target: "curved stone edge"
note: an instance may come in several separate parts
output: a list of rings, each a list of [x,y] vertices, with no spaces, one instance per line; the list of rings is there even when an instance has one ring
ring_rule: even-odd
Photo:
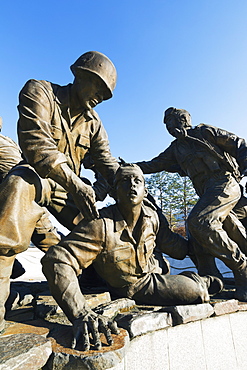
[[[224,315],[246,309],[247,305],[240,305],[238,301],[234,299],[228,301],[212,303],[214,304],[207,303],[191,305],[166,306],[161,308],[157,311],[143,312],[145,311],[119,314],[116,318],[119,327],[121,327],[128,331],[131,338],[132,339],[138,336],[151,332],[167,328],[171,326],[175,326],[208,318],[214,316]]]

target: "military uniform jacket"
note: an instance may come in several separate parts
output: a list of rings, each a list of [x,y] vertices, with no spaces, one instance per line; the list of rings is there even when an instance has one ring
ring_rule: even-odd
[[[56,85],[46,81],[29,80],[20,92],[18,109],[19,113],[18,130],[19,144],[28,163],[32,165],[41,177],[48,177],[51,170],[60,163],[67,163],[72,170],[80,176],[81,164],[86,152],[89,152],[97,168],[105,178],[110,179],[118,166],[116,159],[112,157],[110,152],[107,134],[97,114],[94,110],[90,111],[92,119],[86,118],[85,114],[80,114],[72,123],[70,115],[69,105],[71,84],[64,86]]]
[[[231,173],[238,181],[241,177],[241,173],[244,173],[247,167],[247,148],[245,140],[240,138],[233,134],[224,130],[204,124],[200,124],[194,128],[187,130],[187,136],[183,138],[174,140],[168,148],[150,161],[145,161],[137,163],[145,174],[159,172],[164,170],[170,172],[177,172],[183,175],[189,176],[199,196],[204,193],[205,186],[208,180],[213,177],[217,177],[221,173]]]
[[[142,209],[138,224],[138,238],[134,238],[120,212],[116,204],[99,210],[101,218],[88,222],[81,221],[68,236],[63,239],[59,244],[73,255],[76,259],[81,269],[87,268],[92,262],[99,275],[112,287],[119,289],[134,284],[143,277],[150,273],[157,273],[161,274],[162,270],[158,262],[154,257],[155,241],[159,226],[158,213],[148,206],[142,205]],[[164,246],[168,237],[170,243],[171,234],[163,239]],[[177,234],[173,233],[175,242],[177,242]]]

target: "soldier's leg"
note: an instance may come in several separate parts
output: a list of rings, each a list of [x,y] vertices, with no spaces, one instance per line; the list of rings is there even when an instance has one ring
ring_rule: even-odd
[[[35,227],[36,223],[41,217],[43,210],[36,202],[35,199],[39,199],[41,187],[34,173],[28,169],[18,169],[10,173],[0,187],[0,253],[1,257],[0,266],[1,288],[0,293],[1,315],[1,319],[2,321],[5,310],[4,305],[9,293],[9,278],[11,274],[15,255],[27,249],[30,243],[31,237]],[[3,320],[0,325],[3,327]]]
[[[58,232],[56,228],[52,224],[50,220],[48,211],[43,206],[43,212],[44,212],[41,217],[37,222],[31,239],[34,245],[38,248],[44,252],[48,252],[47,251],[51,245],[52,246],[58,244],[61,239],[61,235]]]
[[[228,235],[231,239],[232,240],[236,242],[243,253],[247,256],[247,239],[246,230],[243,224],[238,218],[235,212],[231,211],[229,215],[228,215],[223,223],[223,227],[226,231]]]
[[[233,210],[234,212],[245,228],[246,230],[247,228],[247,199],[246,197],[242,195],[238,202],[234,208]]]
[[[169,275],[149,274],[140,285],[135,286],[136,292],[132,297],[138,304],[161,305],[179,305],[194,304],[208,302],[210,298],[209,293],[215,294],[222,289],[223,285],[220,279],[214,278],[209,276],[201,277],[197,274],[192,272],[185,272],[178,275]]]
[[[244,246],[239,246],[230,236],[224,228],[223,224],[237,202],[240,196],[240,191],[238,183],[230,176],[225,182],[224,178],[208,187],[207,190],[195,206],[189,216],[187,221],[189,233],[196,239],[198,244],[202,246],[205,252],[223,261],[233,272],[235,277],[238,272],[243,270],[247,272],[246,267],[246,257],[241,250]],[[247,280],[241,279],[234,279],[239,281],[236,284],[236,290],[242,290],[242,286],[245,286],[246,294],[243,295],[241,299],[246,300],[247,298]]]
[[[187,222],[189,232],[196,241],[203,247],[204,251],[222,260],[227,266],[231,268],[228,264],[233,265],[239,261],[241,253],[237,244],[231,239],[226,231],[223,227],[223,223],[240,197],[240,192],[238,183],[231,177],[228,181],[222,181],[208,188],[204,195],[202,196],[194,207],[189,216]]]
[[[223,277],[216,265],[215,258],[212,254],[207,253],[197,241],[191,236],[189,236],[190,250],[189,255],[196,267],[200,276],[210,275],[223,279]]]
[[[42,207],[40,207],[36,201],[40,198],[42,187],[38,177],[33,171],[28,168],[17,168],[16,170],[11,172],[0,186],[0,250],[7,254],[9,250],[15,253],[21,252],[28,248],[36,224],[44,212]]]
[[[218,269],[216,265],[215,258],[212,254],[207,253],[203,247],[199,245],[195,239],[189,234],[188,238],[190,246],[190,251],[195,259],[193,260],[198,270],[199,275],[203,276],[208,274],[211,275],[216,276],[222,279],[222,275]],[[232,241],[236,242],[244,254],[247,255],[247,245],[246,232],[244,227],[232,210],[229,215],[228,215],[223,223],[223,227]]]
[[[1,289],[0,294],[0,333],[4,330],[5,324],[4,315],[5,317],[5,304],[9,295],[10,287],[10,278],[16,254],[12,254],[14,255],[8,256],[0,255],[0,285]]]

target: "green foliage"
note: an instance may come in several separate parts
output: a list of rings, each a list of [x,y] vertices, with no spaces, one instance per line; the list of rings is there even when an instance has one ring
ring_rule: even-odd
[[[170,173],[163,171],[162,172],[150,175],[146,180],[146,185],[150,193],[155,199],[157,203],[167,218],[170,226],[176,226],[181,223],[185,224],[185,220],[186,220],[189,212],[198,199],[192,184],[188,177],[182,177],[178,174]]]

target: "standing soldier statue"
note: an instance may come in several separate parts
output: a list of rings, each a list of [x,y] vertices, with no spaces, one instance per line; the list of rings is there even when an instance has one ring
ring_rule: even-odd
[[[236,288],[235,297],[241,301],[247,301],[247,247],[246,234],[242,225],[232,210],[237,203],[241,196],[239,181],[246,172],[247,166],[247,148],[245,140],[240,138],[233,134],[226,131],[209,125],[201,124],[192,129],[190,114],[184,109],[169,108],[165,111],[164,122],[168,131],[175,139],[166,150],[151,160],[137,163],[145,174],[154,173],[162,171],[177,172],[190,178],[197,193],[200,198],[192,210],[187,220],[187,226],[195,251],[199,275],[209,275],[219,276],[219,272],[216,267],[214,258],[216,257],[223,261],[234,273]]]

